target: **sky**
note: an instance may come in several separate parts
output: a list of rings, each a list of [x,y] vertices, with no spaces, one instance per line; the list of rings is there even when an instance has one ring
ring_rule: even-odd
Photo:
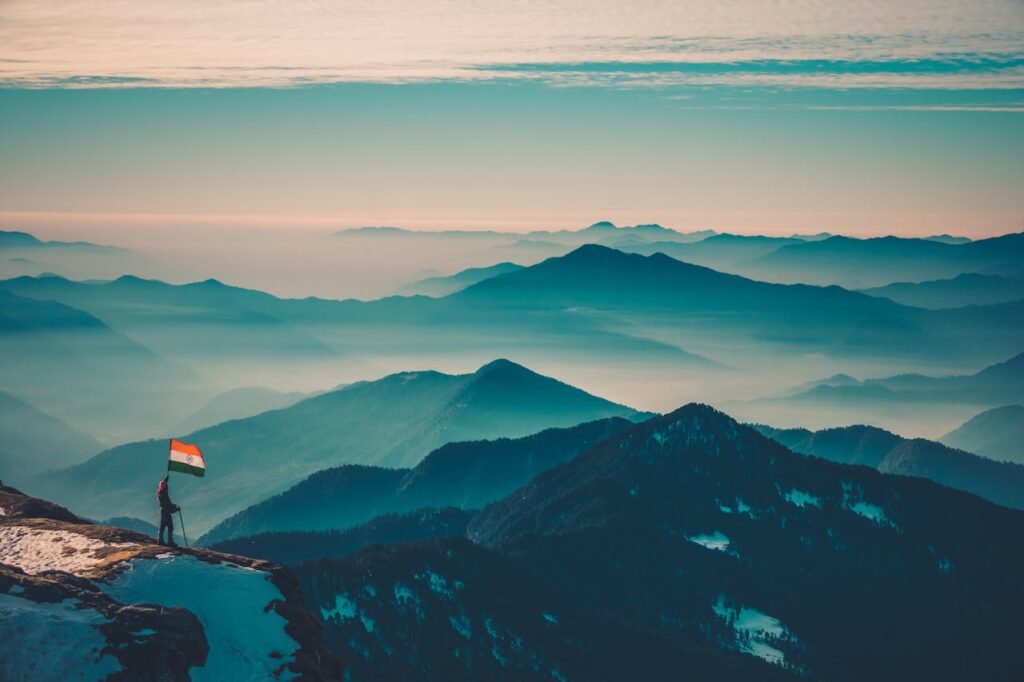
[[[56,0],[2,0],[0,12],[0,225],[65,236],[101,226],[137,231],[153,226],[319,229],[389,224],[422,229],[528,229],[582,227],[597,220],[776,234],[825,230],[857,235],[954,233],[977,237],[1024,229],[1024,1],[932,0],[764,2],[760,0],[657,2],[478,0],[352,2],[243,0],[152,2]]]

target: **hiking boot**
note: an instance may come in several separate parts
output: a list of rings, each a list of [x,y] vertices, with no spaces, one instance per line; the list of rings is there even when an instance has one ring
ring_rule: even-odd
[[[175,541],[171,540],[169,540],[166,544],[166,546],[171,547],[178,547],[178,545]]]
[[[162,538],[158,538],[157,543],[159,545],[163,546],[166,544]]]

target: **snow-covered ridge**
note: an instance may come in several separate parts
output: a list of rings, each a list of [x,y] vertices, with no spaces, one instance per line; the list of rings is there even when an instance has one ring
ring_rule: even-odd
[[[37,574],[44,571],[59,570],[78,575],[84,575],[107,562],[110,555],[119,556],[128,551],[139,548],[138,544],[109,542],[68,530],[57,530],[21,525],[0,526],[0,561],[16,567],[29,574]]]
[[[341,663],[323,647],[319,625],[305,608],[296,579],[284,569],[262,561],[196,549],[170,549],[157,545],[152,538],[132,531],[87,523],[60,507],[0,485],[0,576],[0,680],[104,679],[112,673],[129,679],[212,680],[235,679],[340,679]]]

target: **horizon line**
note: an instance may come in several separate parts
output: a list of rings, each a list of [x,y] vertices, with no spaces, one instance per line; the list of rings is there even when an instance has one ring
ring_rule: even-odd
[[[0,211],[0,231],[13,231],[85,229],[89,227],[112,229],[130,226],[159,228],[188,227],[207,227],[212,229],[290,231],[303,232],[338,233],[363,229],[397,229],[412,233],[477,232],[495,232],[526,235],[532,232],[575,232],[599,223],[609,222],[619,229],[647,225],[656,225],[683,234],[706,231],[751,236],[787,236],[827,234],[861,239],[890,236],[912,238],[940,236],[968,237],[973,240],[1024,232],[1024,220],[1015,225],[1007,224],[964,228],[917,225],[886,226],[853,230],[841,227],[829,227],[825,220],[816,228],[789,226],[781,222],[760,226],[732,221],[686,221],[651,219],[628,220],[603,218],[581,220],[576,212],[560,217],[560,212],[545,212],[532,216],[528,213],[515,217],[470,217],[430,218],[403,216],[391,220],[378,216],[342,216],[312,214],[125,212],[26,211]],[[807,217],[808,213],[790,212],[795,216]]]

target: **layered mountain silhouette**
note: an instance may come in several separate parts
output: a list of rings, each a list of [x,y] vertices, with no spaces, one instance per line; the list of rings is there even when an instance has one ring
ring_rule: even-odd
[[[926,439],[906,439],[882,429],[861,425],[810,431],[806,429],[776,429],[755,424],[759,432],[797,452],[841,463],[869,466],[885,473],[923,477],[944,485],[973,493],[998,504],[1024,510],[1024,466],[1018,463],[997,461]]]
[[[981,305],[1003,303],[1024,299],[1024,280],[996,275],[976,273],[965,273],[949,279],[937,280],[916,283],[906,282],[895,283],[880,287],[861,290],[866,294],[887,298],[904,305],[935,309],[952,308],[974,304]]]
[[[886,286],[894,281],[894,273],[898,273],[899,281],[919,281],[949,278],[967,272],[983,272],[1010,264],[1019,265],[1024,259],[1024,232],[963,243],[951,244],[929,239],[900,238],[891,236],[867,239],[837,236],[824,240],[788,244],[747,264],[743,274],[777,281],[834,284],[855,288]]]
[[[779,237],[738,235],[722,233],[713,235],[699,241],[687,243],[653,242],[635,246],[626,250],[649,255],[660,252],[683,261],[729,272],[742,273],[744,263],[771,253],[785,245],[801,243],[809,240],[799,237]]]
[[[211,361],[220,363],[246,356],[269,358],[280,356],[288,358],[331,356],[337,353],[281,315],[297,316],[316,301],[299,302],[289,305],[285,300],[260,292],[232,287],[213,279],[184,285],[173,285],[126,275],[109,282],[78,282],[55,276],[43,277],[22,277],[0,282],[0,287],[21,296],[57,301],[86,311],[165,356],[189,362]]]
[[[457,230],[423,231],[410,230],[397,227],[365,227],[348,229],[337,232],[336,236],[343,238],[349,236],[439,240],[469,240],[475,242],[493,242],[505,245],[521,243],[545,244],[553,248],[561,248],[589,243],[600,243],[612,246],[660,241],[669,243],[699,241],[716,234],[713,230],[682,232],[656,224],[644,224],[633,226],[618,226],[610,221],[598,221],[582,229],[540,230],[525,233],[479,230]]]
[[[926,478],[953,487],[969,491],[1002,505],[1018,509],[1024,509],[1024,465],[993,460],[959,450],[925,439],[910,439],[900,444],[886,456],[879,469],[886,473]]]
[[[569,459],[631,424],[626,418],[614,417],[567,428],[550,429],[522,438],[448,443],[435,450],[410,470],[351,465],[320,471],[286,491],[240,512],[222,522],[199,540],[211,545],[229,538],[278,531],[309,531],[346,528],[360,524],[382,514],[406,512],[425,507],[479,508],[509,493],[540,472]]]
[[[8,393],[0,391],[0,479],[14,485],[29,476],[50,469],[63,468],[81,461],[103,449],[95,439]]]
[[[844,375],[832,379],[816,382],[804,391],[795,393],[792,397],[797,400],[828,401],[840,404],[889,401],[907,404],[914,403],[940,402],[995,405],[1024,400],[1024,352],[1002,362],[992,365],[970,375],[930,376],[919,374],[906,374],[858,381]]]
[[[992,459],[1009,461],[1024,465],[1024,405],[1008,405],[983,411],[940,439],[946,445],[975,453]]]
[[[15,249],[54,249],[74,251],[101,251],[108,252],[123,251],[123,249],[111,246],[101,245],[83,241],[70,242],[41,240],[32,234],[18,231],[8,231],[0,230],[0,250]]]
[[[454,293],[486,279],[517,270],[524,267],[510,262],[503,262],[491,266],[466,269],[449,276],[440,276],[425,278],[401,287],[396,293],[400,295],[422,295],[438,297]]]
[[[487,324],[522,325],[538,334],[550,332],[553,320],[564,326],[581,321],[656,339],[670,338],[695,339],[722,354],[752,343],[764,349],[889,357],[902,354],[964,359],[985,352],[990,359],[993,352],[1016,352],[1024,343],[1024,322],[1017,322],[1016,307],[1024,314],[1024,303],[934,311],[913,308],[836,287],[770,284],[675,260],[661,253],[648,256],[627,253],[595,245],[585,245],[564,256],[547,260],[534,266],[488,279],[438,301],[444,307],[436,319],[452,323],[472,320],[475,330]],[[978,333],[985,333],[989,345],[978,346]]]
[[[230,515],[293,486],[315,472],[347,463],[393,467],[412,466],[443,443],[501,436],[518,437],[556,426],[567,426],[606,417],[637,415],[632,409],[604,400],[505,360],[497,360],[466,376],[429,372],[404,372],[370,382],[361,382],[302,401],[290,407],[220,424],[191,434],[169,434],[201,445],[207,464],[205,479],[175,476],[172,485],[174,500],[190,511],[190,531],[198,536]],[[32,479],[24,485],[29,491],[57,501],[88,517],[132,516],[144,519],[155,518],[153,489],[167,467],[168,447],[166,439],[133,443],[110,449],[75,467]]]
[[[1006,539],[1024,532],[1024,514],[915,478],[901,477],[797,454],[706,406],[691,405],[632,427],[540,476],[470,519],[467,536],[364,549],[350,556],[309,562],[296,568],[311,607],[322,615],[327,643],[350,664],[352,679],[460,680],[485,679],[801,679],[1014,678],[1013,627],[1024,597],[1016,588],[1021,549]]]
[[[213,397],[201,408],[178,423],[172,430],[176,433],[189,433],[230,420],[249,417],[268,411],[287,407],[307,397],[303,392],[286,392],[264,387],[244,387],[230,390]]]
[[[147,431],[180,408],[181,396],[189,391],[197,377],[188,369],[170,362],[143,345],[113,329],[98,318],[82,310],[54,301],[22,297],[0,288],[0,356],[12,360],[0,363],[0,385],[40,409],[108,443],[140,434],[140,425],[148,425],[142,432]]]

